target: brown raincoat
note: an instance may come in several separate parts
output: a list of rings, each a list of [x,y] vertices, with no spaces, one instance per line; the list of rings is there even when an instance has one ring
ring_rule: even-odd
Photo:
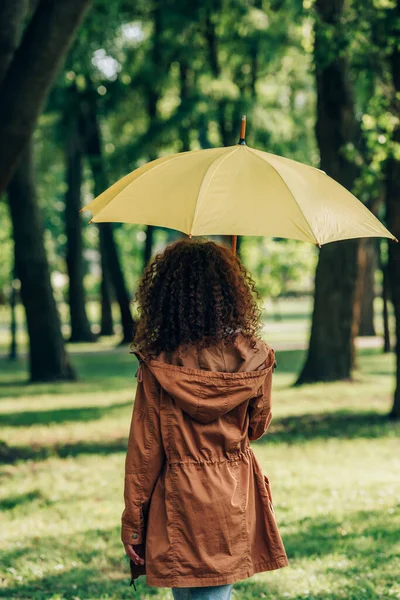
[[[140,351],[134,351],[140,363],[136,376],[138,381],[125,465],[125,509],[123,513],[121,538],[123,542],[138,545],[137,552],[145,557],[145,565],[137,566],[131,561],[132,581],[146,572],[146,585],[160,587],[198,587],[228,584],[247,578],[256,573],[286,567],[289,563],[276,521],[269,479],[262,471],[249,443],[265,434],[271,421],[271,396],[272,374],[276,364],[274,350],[258,338],[256,349],[251,349],[244,337],[239,334],[235,346],[228,347],[223,344],[197,352],[193,346],[183,358],[174,353],[161,353],[156,360],[146,361]]]

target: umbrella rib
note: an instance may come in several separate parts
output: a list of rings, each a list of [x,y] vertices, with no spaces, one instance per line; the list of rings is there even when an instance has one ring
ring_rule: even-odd
[[[146,171],[142,173],[137,177],[131,180],[119,193],[126,193],[130,186],[137,183],[138,180],[143,178],[150,173],[154,175],[154,170],[158,169],[158,168],[166,163],[170,163],[179,158],[184,154],[190,154],[190,150],[182,153],[178,153],[174,155],[162,157],[158,157],[159,163]],[[104,209],[108,207],[109,203],[115,198],[113,197],[99,211],[96,215],[96,217],[99,217]],[[103,194],[106,190],[101,194],[93,199],[92,203]],[[123,177],[127,177],[132,173],[129,173]],[[165,158],[165,160],[159,160]],[[195,150],[191,152],[196,152]]]
[[[166,163],[170,163],[174,161],[179,158],[180,158],[181,154],[180,153],[179,154],[173,155],[170,157],[158,157],[161,158],[166,158],[166,160],[162,161],[156,165],[153,166],[153,167],[142,173],[136,178],[129,182],[126,187],[121,191],[126,192],[131,185],[135,183],[140,179],[144,178],[146,175],[151,174],[149,173],[154,174],[154,171]],[[187,154],[187,152],[183,153],[182,154]]]
[[[199,191],[199,195],[197,200],[195,209],[190,230],[191,235],[197,212],[200,199],[200,193],[202,198],[207,191],[217,171],[222,164],[225,160],[239,149],[240,149],[240,146],[235,146],[233,150],[223,157],[223,158],[220,162],[216,167],[204,191],[202,193],[202,186],[205,178],[207,174],[214,164],[213,162],[208,168],[202,180]]]
[[[314,232],[300,205],[298,203],[292,191],[287,183],[277,169],[270,163],[262,158],[256,153],[254,152],[252,148],[248,147],[249,151],[260,160],[267,163],[276,173],[282,181],[292,197],[296,205],[300,211],[307,225],[317,244],[321,244],[316,237]]]

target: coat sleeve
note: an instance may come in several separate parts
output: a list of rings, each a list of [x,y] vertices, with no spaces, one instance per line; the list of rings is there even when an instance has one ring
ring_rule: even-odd
[[[263,368],[268,368],[268,371],[263,382],[258,391],[257,395],[250,401],[248,410],[249,418],[248,434],[250,442],[257,440],[267,432],[272,419],[271,393],[272,389],[272,376],[277,364],[275,357],[275,353],[273,349],[269,347],[269,353],[265,363],[263,364]]]
[[[165,455],[160,426],[160,385],[146,364],[141,364],[137,372],[138,378],[135,400],[133,409],[125,463],[124,496],[125,507],[122,516],[121,541],[135,545],[145,543],[148,510],[153,490],[165,460]]]

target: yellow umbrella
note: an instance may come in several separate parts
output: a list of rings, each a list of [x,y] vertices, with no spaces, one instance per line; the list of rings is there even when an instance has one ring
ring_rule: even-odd
[[[154,160],[135,170],[115,183],[83,208],[92,212],[94,222],[123,222],[168,227],[185,233],[190,236],[221,235],[272,236],[307,241],[320,245],[337,240],[365,237],[385,237],[397,240],[355,196],[321,170],[296,161],[252,148],[244,144],[245,118],[243,116],[240,142],[234,146],[179,153]]]

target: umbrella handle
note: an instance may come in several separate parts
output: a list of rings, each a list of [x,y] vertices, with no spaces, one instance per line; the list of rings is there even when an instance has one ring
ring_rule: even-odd
[[[240,134],[240,138],[238,144],[241,145],[246,145],[245,141],[246,123],[246,115],[243,115],[242,117]]]

